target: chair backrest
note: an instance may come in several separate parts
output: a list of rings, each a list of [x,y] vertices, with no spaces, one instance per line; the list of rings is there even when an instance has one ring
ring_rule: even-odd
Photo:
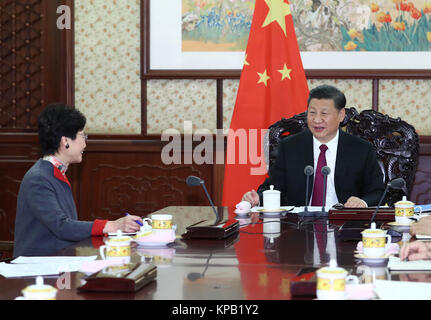
[[[395,119],[374,110],[365,110],[359,113],[353,108],[346,108],[346,115],[340,126],[342,130],[371,142],[374,146],[376,150],[378,162],[383,174],[385,184],[393,179],[401,177],[406,181],[407,191],[407,196],[411,189],[413,184],[416,171],[419,153],[419,138],[413,126],[404,121],[399,118]],[[277,155],[278,145],[285,135],[297,133],[307,128],[306,111],[287,119],[283,118],[269,127],[268,136],[268,158],[266,160],[270,167],[274,162]],[[394,190],[390,188],[386,196],[384,203],[391,205],[401,199],[404,194],[403,190]]]

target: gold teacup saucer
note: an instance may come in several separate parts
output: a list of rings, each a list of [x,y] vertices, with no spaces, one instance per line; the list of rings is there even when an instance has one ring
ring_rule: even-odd
[[[414,223],[416,222],[412,221],[411,223],[399,223],[395,221],[387,223],[387,224],[391,226],[404,227],[409,227]]]
[[[287,211],[287,210],[281,208],[277,209],[268,209],[262,208],[264,209],[260,209],[256,210],[259,212],[266,213],[279,213]]]

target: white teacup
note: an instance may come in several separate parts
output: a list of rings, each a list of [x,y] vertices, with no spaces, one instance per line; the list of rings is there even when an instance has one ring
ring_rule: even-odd
[[[386,251],[386,243],[391,244],[391,236],[385,232],[388,231],[380,229],[376,229],[376,224],[373,222],[370,229],[365,229],[367,230],[362,231],[362,235],[363,251],[364,255],[371,258],[378,258],[384,256]]]
[[[172,215],[166,214],[153,214],[151,217],[152,225],[152,229],[161,230],[172,229],[173,226],[172,221]]]
[[[316,271],[317,277],[317,286],[316,295],[319,300],[342,300],[347,298],[346,293],[346,283],[351,283],[358,284],[358,277],[353,275],[349,275],[345,269],[338,267],[335,259],[331,259],[330,262],[329,267],[325,267],[320,269]]]
[[[267,190],[263,192],[263,206],[265,210],[275,210],[280,209],[280,191],[276,190],[274,190],[274,185],[270,185],[270,190]]]
[[[52,286],[44,284],[44,282],[43,277],[39,276],[36,279],[36,284],[32,285],[29,286],[22,290],[22,292],[23,296],[18,296],[20,297],[15,298],[15,300],[56,300],[56,295],[58,290]]]
[[[405,195],[402,200],[397,202],[394,204],[395,208],[395,219],[397,223],[402,224],[410,224],[414,222],[410,219],[414,216],[415,212],[415,204],[412,202],[407,200]],[[419,207],[419,213],[417,214],[421,215],[422,211],[422,207]]]
[[[132,238],[127,236],[122,235],[121,231],[117,231],[117,236],[111,237],[105,242],[107,244],[100,246],[99,251],[100,255],[103,260],[110,259],[114,259],[124,263],[129,263],[131,254],[131,245]]]

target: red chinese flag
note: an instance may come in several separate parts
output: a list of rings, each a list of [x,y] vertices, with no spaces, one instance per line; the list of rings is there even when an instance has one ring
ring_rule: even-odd
[[[263,137],[266,129],[272,124],[284,117],[288,118],[306,110],[309,91],[301,59],[293,24],[290,7],[287,0],[256,0],[254,13],[238,90],[236,102],[228,136],[228,141],[223,193],[223,206],[233,206],[240,201],[244,193],[252,189],[256,189],[263,181],[267,172],[263,152]]]

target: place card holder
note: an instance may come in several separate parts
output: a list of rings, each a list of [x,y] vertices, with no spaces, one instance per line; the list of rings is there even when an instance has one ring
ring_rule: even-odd
[[[119,276],[114,276],[106,274],[104,271],[100,271],[83,279],[85,280],[83,285],[77,288],[80,291],[125,292],[135,292],[156,279],[157,273],[157,266],[140,263],[136,265],[129,273]]]

